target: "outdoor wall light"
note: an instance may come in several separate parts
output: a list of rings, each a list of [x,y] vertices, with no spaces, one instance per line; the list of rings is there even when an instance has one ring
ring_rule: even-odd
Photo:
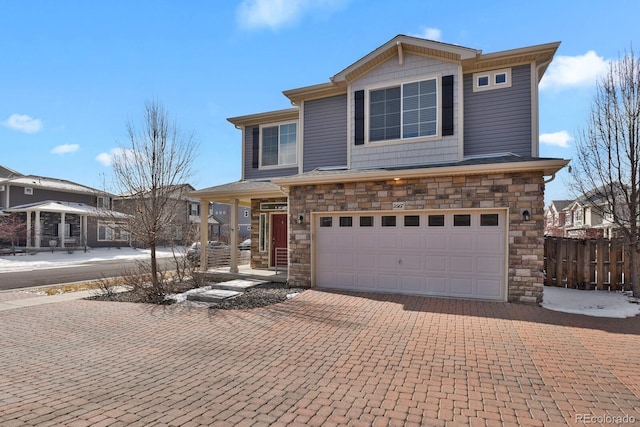
[[[530,212],[528,210],[524,210],[522,213],[523,221],[528,221],[532,218],[530,216]]]
[[[296,224],[302,224],[304,217],[303,219],[303,215],[299,215],[297,218],[296,222],[298,223]]]

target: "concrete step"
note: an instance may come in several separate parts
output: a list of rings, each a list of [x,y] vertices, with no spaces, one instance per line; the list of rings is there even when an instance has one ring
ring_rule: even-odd
[[[240,279],[237,279],[224,282],[211,284],[210,286],[212,289],[225,290],[240,292],[244,292],[249,289],[256,286],[264,284],[269,283],[269,281],[263,281]]]
[[[237,292],[237,291],[217,289],[212,289],[208,290],[204,290],[200,292],[192,292],[187,295],[187,300],[191,301],[210,302],[221,302],[225,300],[233,298],[241,294],[243,292]]]

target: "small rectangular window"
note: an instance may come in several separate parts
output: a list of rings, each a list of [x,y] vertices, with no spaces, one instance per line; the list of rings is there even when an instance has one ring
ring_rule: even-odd
[[[419,215],[405,215],[404,218],[404,226],[407,227],[418,227],[420,224],[420,219]]]
[[[266,213],[260,213],[259,222],[259,252],[266,252],[266,236],[267,232],[266,225]]]
[[[396,216],[382,216],[382,221],[381,223],[382,227],[395,227],[396,225]]]
[[[471,225],[471,216],[467,214],[461,214],[459,215],[454,215],[454,224],[453,222],[454,227],[467,227]]]
[[[27,195],[33,195],[33,188],[29,187],[25,187],[24,190],[24,194]]]
[[[340,227],[352,227],[352,217],[348,216],[349,217],[340,217],[339,222]]]
[[[483,226],[497,226],[499,225],[498,218],[498,214],[481,214],[480,219],[480,225]]]
[[[320,227],[332,227],[332,217],[320,217]]]
[[[443,215],[429,215],[428,218],[428,226],[431,227],[443,227],[445,224],[445,216]]]
[[[495,75],[495,83],[496,85],[501,84],[505,84],[507,81],[507,74],[505,73],[498,73],[496,74]]]
[[[489,84],[489,76],[479,76],[478,79],[477,83],[478,87],[482,87],[490,85]]]
[[[359,220],[360,224],[360,227],[373,227],[373,216],[361,216]]]

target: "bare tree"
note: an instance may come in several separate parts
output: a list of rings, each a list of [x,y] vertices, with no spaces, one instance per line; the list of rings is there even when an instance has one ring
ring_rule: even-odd
[[[24,236],[26,231],[26,223],[15,214],[5,215],[0,216],[0,241],[10,242],[13,254],[15,255],[15,248],[21,236]]]
[[[169,234],[179,212],[182,212],[181,204],[189,186],[185,185],[192,174],[192,165],[197,149],[197,143],[193,133],[184,134],[158,101],[150,101],[145,104],[144,118],[141,128],[136,127],[130,120],[127,124],[128,146],[122,146],[120,153],[112,158],[113,184],[116,188],[115,192],[123,196],[115,205],[115,209],[130,214],[129,220],[124,225],[134,240],[148,246],[151,252],[150,277],[154,288],[158,288],[161,284],[163,276],[157,265],[156,249],[163,238]]]
[[[572,164],[573,170],[571,187],[593,211],[615,224],[619,234],[630,246],[629,257],[632,287],[635,295],[640,296],[639,270],[638,264],[640,245],[639,239],[640,201],[640,60],[632,51],[610,64],[607,75],[597,82],[594,100],[592,104],[588,125],[577,138],[577,154]]]

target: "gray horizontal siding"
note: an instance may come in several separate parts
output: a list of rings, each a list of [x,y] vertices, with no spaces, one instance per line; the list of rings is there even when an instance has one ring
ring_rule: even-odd
[[[530,156],[532,152],[532,123],[530,65],[524,65],[511,68],[512,87],[477,92],[473,93],[473,74],[464,75],[464,156],[473,156],[509,152],[523,156]]]
[[[343,166],[347,165],[347,94],[304,102],[304,124],[303,171],[307,172],[320,167]]]
[[[244,134],[245,141],[244,146],[243,160],[244,176],[244,180],[273,178],[278,177],[294,175],[298,173],[298,166],[283,168],[265,169],[261,170],[258,168],[253,168],[253,127],[246,127]]]

